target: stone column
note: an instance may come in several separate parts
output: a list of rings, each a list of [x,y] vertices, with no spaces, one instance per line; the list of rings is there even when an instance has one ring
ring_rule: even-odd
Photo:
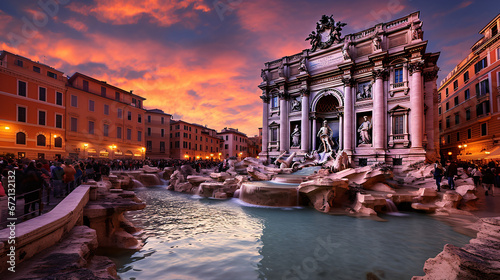
[[[353,113],[354,115],[354,105],[351,86],[354,81],[350,78],[343,78],[342,80],[344,84],[344,115],[343,138],[343,143],[344,149],[347,154],[351,154],[353,147],[353,126],[355,126],[354,118]]]
[[[386,73],[385,69],[379,69],[372,72],[375,80],[374,86],[373,103],[372,133],[373,148],[376,150],[385,150],[387,134],[386,129],[386,115],[387,113],[385,100],[384,95],[384,77]]]
[[[289,148],[288,144],[288,140],[290,136],[288,126],[288,104],[287,100],[286,95],[282,90],[279,95],[280,99],[280,137],[279,141],[280,151],[281,152],[287,151]]]
[[[343,146],[344,132],[344,127],[343,114],[341,113],[339,113],[339,145],[338,150],[339,152],[343,150],[344,144]]]
[[[301,120],[301,152],[307,152],[310,150],[309,139],[311,132],[310,134],[309,125],[309,91],[306,89],[302,89],[301,92],[302,97]]]
[[[316,118],[317,117],[313,116],[310,118],[312,122],[312,133],[311,131],[312,139],[312,149],[310,150],[315,150],[317,146],[316,139],[317,139],[316,135],[317,131],[317,127]]]
[[[422,148],[423,139],[424,117],[424,104],[423,87],[422,70],[423,66],[423,62],[417,62],[409,65],[409,73],[411,77],[410,92],[410,105],[411,109],[410,114],[410,134],[411,148]]]
[[[268,152],[268,141],[269,129],[268,125],[269,111],[269,104],[270,98],[263,93],[264,94],[260,97],[263,101],[263,118],[262,139],[262,152],[267,154]]]

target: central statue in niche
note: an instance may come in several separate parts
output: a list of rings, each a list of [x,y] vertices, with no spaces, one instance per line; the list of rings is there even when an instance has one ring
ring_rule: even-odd
[[[333,131],[328,125],[327,121],[325,120],[324,119],[323,124],[323,125],[320,129],[317,134],[317,137],[319,137],[321,141],[321,146],[319,147],[318,152],[330,153],[334,154],[334,149],[333,151],[334,144],[332,139],[333,137]]]

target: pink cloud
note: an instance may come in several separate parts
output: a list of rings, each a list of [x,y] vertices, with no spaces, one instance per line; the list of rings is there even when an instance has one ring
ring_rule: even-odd
[[[202,0],[171,0],[167,1],[153,0],[146,1],[140,0],[96,0],[95,5],[87,5],[77,2],[71,3],[68,8],[73,11],[85,15],[91,15],[100,21],[119,25],[136,23],[145,16],[149,17],[151,22],[163,26],[168,26],[192,17],[194,13],[190,13],[190,9],[195,11],[210,12],[210,7],[205,4]]]
[[[75,19],[69,19],[63,22],[63,23],[78,31],[83,32],[87,32],[88,30],[88,28],[86,24],[82,22]]]

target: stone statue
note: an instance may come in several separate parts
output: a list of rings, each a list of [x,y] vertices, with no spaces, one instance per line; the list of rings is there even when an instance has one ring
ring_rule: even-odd
[[[296,99],[292,99],[291,107],[292,111],[301,111],[301,101],[300,101]]]
[[[342,48],[342,52],[344,60],[350,60],[351,58],[349,52],[349,50],[350,42],[348,37],[345,37],[344,40],[344,44]]]
[[[358,129],[358,131],[360,134],[362,144],[370,144],[371,142],[371,138],[370,131],[372,127],[372,125],[367,116],[365,116],[363,117],[364,121],[360,126]]]
[[[367,99],[372,97],[371,92],[372,94],[372,85],[371,81],[370,83],[362,83],[358,89],[357,96],[357,100]]]
[[[278,69],[278,76],[281,77],[285,77],[284,74],[284,65],[283,60],[282,60]]]
[[[298,67],[299,72],[304,72],[308,73],[308,71],[306,63],[306,58],[304,57],[300,60],[299,69]]]
[[[284,151],[276,160],[275,162],[276,166],[279,162],[280,166],[280,169],[291,168],[293,164],[293,159],[296,155],[296,152],[293,152],[287,159],[283,160],[282,158],[286,153],[286,151]]]
[[[261,77],[264,83],[265,81],[266,83],[268,82],[268,78],[266,73],[264,69],[261,69]]]
[[[346,24],[339,21],[337,22],[333,19],[333,15],[329,16],[323,15],[320,20],[316,24],[316,31],[312,31],[306,39],[306,41],[310,40],[311,48],[312,53],[318,48],[323,49],[330,47],[334,43],[340,42],[341,38],[341,33],[342,29]]]
[[[377,32],[372,38],[373,48],[374,51],[380,50],[381,48],[381,39]]]
[[[333,148],[334,144],[332,139],[333,135],[333,131],[332,130],[328,125],[328,124],[326,120],[324,120],[323,125],[320,129],[317,134],[317,137],[319,137],[322,143],[322,147],[318,150],[328,153],[334,152]]]
[[[412,40],[422,39],[422,32],[421,28],[422,26],[422,22],[416,23],[415,22],[411,24],[411,32]]]
[[[299,128],[298,125],[296,125],[294,130],[291,134],[292,140],[292,147],[300,147],[300,139],[301,133]]]

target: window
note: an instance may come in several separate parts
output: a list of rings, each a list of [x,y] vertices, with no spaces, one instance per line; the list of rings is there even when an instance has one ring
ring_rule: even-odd
[[[152,141],[146,141],[146,149],[147,151],[151,151],[152,149]]]
[[[467,88],[464,92],[464,100],[468,100],[470,97],[470,90],[468,89]]]
[[[448,97],[449,93],[449,91],[447,87],[445,90],[445,96]]]
[[[449,109],[449,102],[446,102],[446,111],[450,110]]]
[[[480,82],[475,85],[476,90],[476,94],[478,97],[489,93],[489,81],[490,80],[486,79]]]
[[[37,73],[41,73],[41,69],[39,67],[35,66],[33,66],[33,71]]]
[[[131,140],[132,130],[129,128],[127,128],[127,140]]]
[[[147,136],[151,136],[151,128],[147,128]]]
[[[394,130],[393,134],[403,134],[403,115],[399,115],[394,117]]]
[[[459,123],[459,118],[460,120],[459,115],[460,114],[455,114],[455,125],[458,125]]]
[[[454,98],[454,106],[458,106],[459,102],[459,98],[460,97],[456,96]]]
[[[77,132],[78,130],[77,124],[78,122],[77,118],[71,117],[71,120],[70,118],[71,125],[70,130],[73,132]]]
[[[62,148],[62,138],[59,136],[60,137],[56,137],[54,140],[54,146],[58,148]]]
[[[74,107],[78,107],[78,100],[77,96],[73,95],[71,95],[71,106]]]
[[[137,104],[137,100],[134,98],[132,98],[132,104],[135,105]]]
[[[46,112],[44,111],[38,111],[38,124],[41,125],[46,125]]]
[[[133,112],[129,111],[126,113],[128,114],[127,119],[130,120],[132,119],[132,113]]]
[[[151,123],[151,117],[149,114],[147,117],[147,122],[150,123]]]
[[[26,122],[27,112],[27,111],[26,107],[18,107],[17,112],[17,121],[20,122]]]
[[[467,131],[467,138],[470,139],[472,138],[472,131],[473,130],[469,129]]]
[[[57,74],[53,73],[54,72],[47,71],[47,76],[52,78],[57,79]]]
[[[460,134],[458,131],[456,135],[456,140],[457,142],[460,141]]]
[[[104,113],[105,115],[109,115],[109,105],[105,104],[104,105]]]
[[[446,117],[446,128],[449,128],[450,126],[450,117],[448,117],[450,116]]]
[[[491,37],[495,36],[498,32],[498,28],[497,25],[494,25],[491,30]]]
[[[60,92],[56,92],[56,105],[58,105],[62,106],[63,104],[63,94]]]
[[[180,141],[175,141],[175,148],[180,148]]]
[[[438,110],[438,114],[441,115],[442,111],[441,107],[439,105]]]
[[[486,136],[487,134],[487,123],[482,123],[481,126],[481,136]]]
[[[466,121],[470,120],[471,118],[471,113],[470,109],[468,109],[465,111],[466,117]]]
[[[22,132],[18,132],[17,134],[16,132],[16,144],[23,145],[27,144],[26,143],[26,134]]]
[[[118,108],[117,111],[117,117],[121,119],[122,117],[122,111],[123,113],[122,109]]]
[[[109,126],[108,124],[104,124],[103,127],[103,134],[105,137],[109,137]]]
[[[117,131],[116,129],[117,134],[116,137],[117,139],[121,139],[122,137],[122,127],[117,127]]]
[[[102,97],[106,97],[106,88],[101,86],[101,95]]]
[[[164,141],[160,141],[160,152],[163,153],[165,152],[165,142]]]
[[[475,71],[475,73],[477,73],[486,67],[487,67],[487,58],[485,57],[474,65]]]
[[[403,81],[403,70],[402,68],[398,68],[394,70],[394,83],[402,83]]]
[[[23,61],[22,60],[16,59],[14,63],[17,67],[18,66],[23,67]]]
[[[142,115],[140,114],[138,114],[138,123],[141,123],[142,121]]]
[[[85,80],[83,80],[83,90],[88,92],[89,90],[89,82]]]
[[[278,96],[273,96],[271,99],[271,108],[274,109],[278,108]]]
[[[439,131],[442,131],[442,121],[439,121]]]
[[[94,112],[95,102],[93,100],[89,100],[89,110],[90,112]]]
[[[278,128],[276,127],[274,127],[270,129],[270,136],[271,142],[276,142],[278,141]],[[278,143],[274,143],[276,144]]]
[[[165,133],[165,130],[163,129],[161,129],[161,137],[164,137]]]
[[[464,83],[467,83],[469,80],[469,73],[467,70],[463,75]]]
[[[56,114],[55,121],[55,127],[58,128],[62,128],[62,126],[63,116],[58,114]]]
[[[450,144],[451,142],[451,135],[447,135],[446,137],[447,141],[446,139],[447,142],[445,143]]]
[[[161,117],[161,124],[164,124],[164,117]]]
[[[46,138],[43,134],[39,134],[37,137],[37,146],[46,146]]]
[[[89,121],[88,124],[88,133],[92,135],[94,134],[94,123],[93,121]]]
[[[120,93],[119,92],[115,92],[115,99],[116,101],[120,101]]]
[[[453,82],[454,90],[456,91],[458,88],[458,80],[456,80]]]
[[[476,105],[476,110],[477,116],[479,116],[483,114],[489,114],[490,110],[489,109],[489,100],[486,100],[482,102],[481,103]]]
[[[20,81],[18,81],[18,94],[19,96],[23,96],[26,97],[27,95],[27,86],[26,82]]]

